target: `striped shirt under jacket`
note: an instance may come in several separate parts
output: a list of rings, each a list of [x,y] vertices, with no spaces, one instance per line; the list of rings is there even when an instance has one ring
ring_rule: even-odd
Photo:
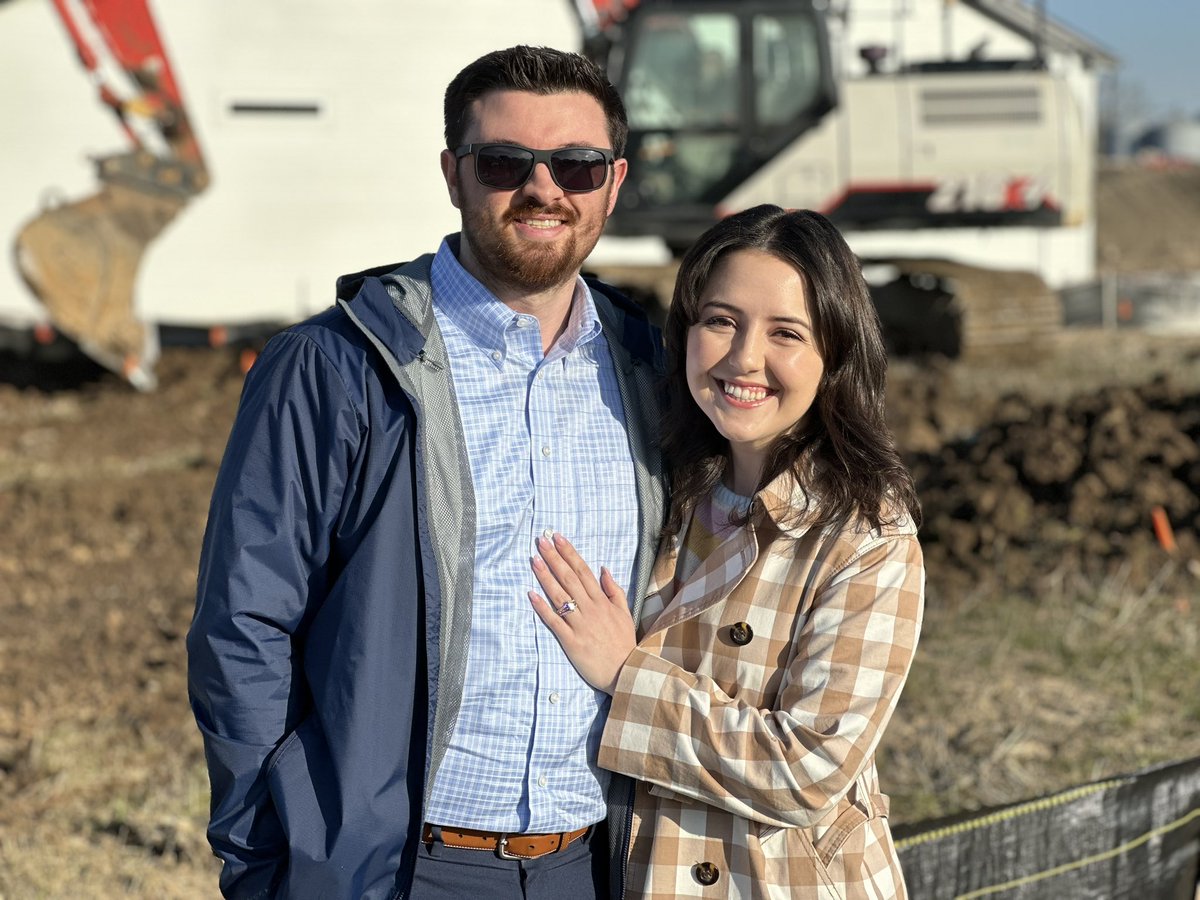
[[[544,356],[539,320],[502,304],[462,267],[444,241],[432,265],[434,311],[446,345],[475,494],[476,537],[470,642],[463,695],[452,738],[435,779],[426,820],[441,825],[516,833],[567,831],[605,819],[608,775],[595,765],[608,697],[584,682],[531,607],[526,592],[537,587],[530,564],[537,536],[558,531],[568,536],[593,568],[606,565],[632,597],[631,577],[639,538],[638,498],[625,414],[610,353],[588,286],[579,278],[566,330]]]

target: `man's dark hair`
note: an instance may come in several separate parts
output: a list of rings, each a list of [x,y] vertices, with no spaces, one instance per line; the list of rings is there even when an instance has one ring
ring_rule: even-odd
[[[626,110],[617,91],[597,65],[581,55],[544,47],[533,47],[521,45],[489,53],[471,63],[455,76],[446,90],[444,101],[445,136],[447,147],[452,150],[462,144],[469,124],[470,106],[477,99],[493,91],[514,90],[546,95],[570,92],[582,92],[595,98],[603,108],[612,150],[617,158],[624,156],[628,130]]]
[[[740,250],[761,250],[792,266],[803,277],[824,371],[810,413],[788,432],[777,437],[769,449],[758,489],[789,470],[816,507],[791,511],[816,529],[861,518],[876,527],[907,514],[919,525],[920,507],[910,474],[901,461],[885,418],[886,353],[876,312],[858,261],[835,226],[812,210],[790,211],[766,204],[727,217],[702,235],[683,258],[664,331],[668,365],[667,380],[668,408],[664,425],[663,450],[673,470],[673,505],[666,533],[678,533],[687,509],[719,482],[728,463],[728,443],[692,398],[686,375],[687,332],[699,321],[704,289],[721,261]]]

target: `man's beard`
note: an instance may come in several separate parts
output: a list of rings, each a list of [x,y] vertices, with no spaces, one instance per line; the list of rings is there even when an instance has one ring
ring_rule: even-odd
[[[597,241],[603,226],[603,218],[594,223],[589,222],[580,227],[580,216],[571,209],[557,205],[543,206],[530,203],[520,207],[506,210],[499,225],[492,220],[486,207],[481,206],[463,210],[463,233],[472,249],[474,258],[490,279],[504,286],[530,292],[544,291],[573,280]],[[543,243],[523,240],[510,233],[507,226],[520,217],[539,216],[559,217],[569,229],[567,235],[559,241]]]

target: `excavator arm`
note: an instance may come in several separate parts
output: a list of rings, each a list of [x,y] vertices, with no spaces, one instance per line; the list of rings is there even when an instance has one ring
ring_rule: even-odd
[[[20,272],[58,330],[76,342],[83,351],[145,390],[154,386],[153,365],[157,350],[157,338],[134,313],[134,287],[140,262],[148,246],[192,199],[206,188],[210,180],[201,149],[187,115],[180,90],[146,0],[52,0],[82,64],[96,86],[99,100],[114,113],[131,146],[95,159],[99,188],[95,194],[41,211],[21,228],[15,241],[15,255]]]

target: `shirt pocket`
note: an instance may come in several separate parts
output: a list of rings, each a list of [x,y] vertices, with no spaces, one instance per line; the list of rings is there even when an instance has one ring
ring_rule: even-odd
[[[622,455],[611,453],[584,457],[587,461],[574,468],[575,496],[592,511],[603,510],[610,507],[623,512],[628,505],[620,502],[620,496],[634,493],[635,483],[634,464],[629,452]]]
[[[573,522],[573,532],[566,535],[574,541],[578,537],[576,549],[598,569],[599,564],[604,563],[621,582],[622,568],[631,567],[639,538],[639,504],[632,460],[627,454],[622,457],[596,457],[577,467],[573,474],[563,476],[561,497],[568,505],[556,518],[564,522]]]

